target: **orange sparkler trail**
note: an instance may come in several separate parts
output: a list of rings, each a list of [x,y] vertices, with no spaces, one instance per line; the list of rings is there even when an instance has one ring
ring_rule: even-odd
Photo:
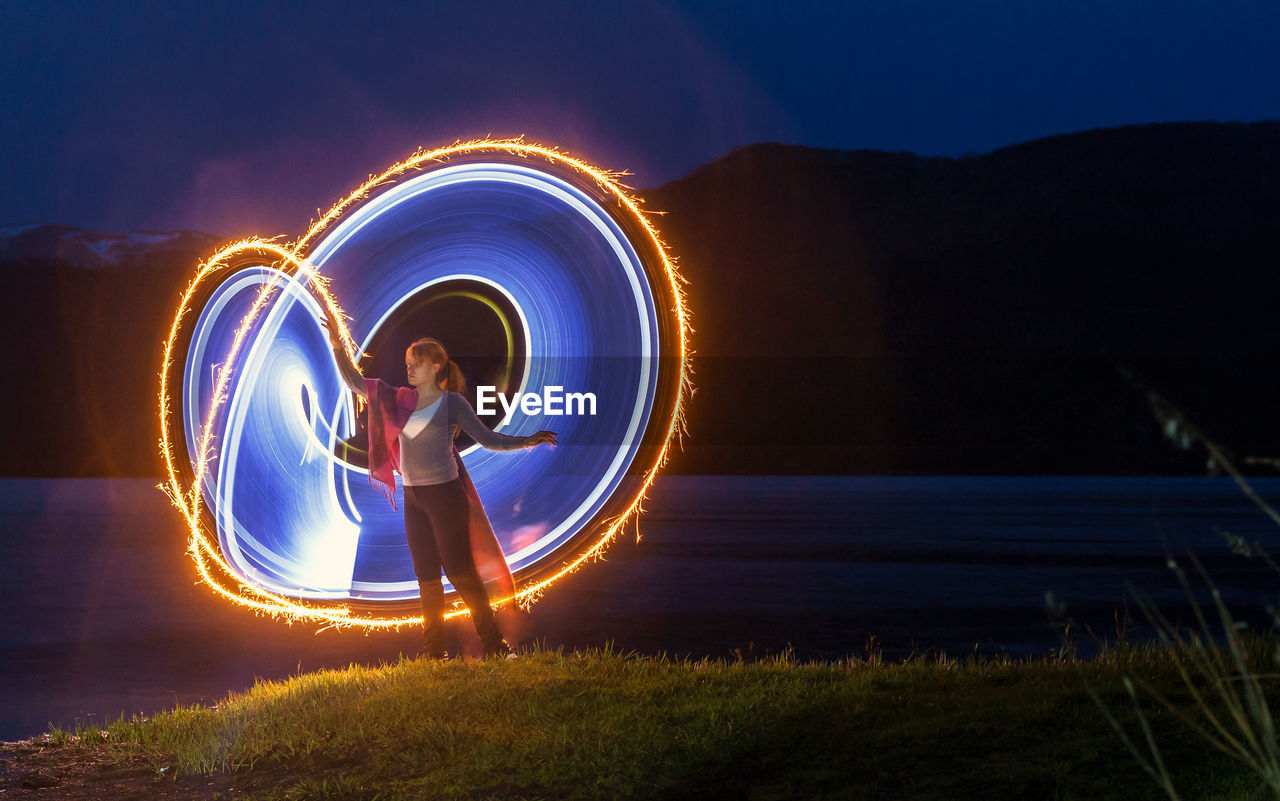
[[[228,244],[201,265],[183,293],[165,343],[159,393],[160,447],[168,473],[167,482],[158,485],[182,514],[190,530],[188,549],[199,575],[217,594],[231,602],[287,622],[312,621],[325,624],[322,628],[349,626],[384,630],[422,624],[422,617],[362,615],[345,606],[308,604],[264,590],[238,579],[200,519],[201,487],[212,450],[211,444],[218,411],[226,399],[231,370],[249,330],[279,281],[265,283],[236,331],[231,348],[217,371],[211,406],[199,437],[192,484],[184,490],[174,463],[169,403],[169,375],[181,324],[201,283],[236,258],[252,254],[273,254],[283,274],[303,276],[340,334],[349,355],[359,355],[340,306],[327,289],[328,280],[307,262],[306,251],[316,238],[379,186],[432,162],[446,162],[452,156],[489,152],[540,158],[590,177],[640,223],[662,261],[678,321],[681,360],[674,412],[661,449],[625,512],[605,521],[609,525],[600,537],[553,576],[517,589],[515,595],[490,601],[495,606],[513,600],[526,610],[558,579],[577,570],[589,559],[598,559],[629,519],[639,520],[647,491],[669,458],[671,442],[688,434],[683,406],[696,390],[692,381],[691,327],[683,285],[689,283],[680,274],[667,246],[650,220],[640,201],[619,178],[629,173],[604,171],[555,148],[526,142],[522,136],[509,139],[478,139],[430,150],[419,150],[363,183],[329,210],[294,244],[279,245],[271,241],[253,237]],[[464,607],[445,615],[449,618],[470,613]]]

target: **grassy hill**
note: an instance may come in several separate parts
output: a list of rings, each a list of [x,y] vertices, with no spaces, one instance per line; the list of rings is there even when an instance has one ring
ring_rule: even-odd
[[[1085,689],[1093,688],[1137,743],[1143,740],[1121,678],[1134,675],[1186,709],[1191,703],[1168,647],[1125,645],[1122,639],[1091,661],[1076,659],[1070,647],[1039,660],[916,654],[901,663],[887,663],[875,652],[834,662],[798,663],[786,653],[758,660],[682,661],[596,649],[570,653],[533,647],[516,660],[418,661],[304,674],[282,682],[262,682],[211,707],[188,707],[72,733],[56,729],[37,740],[7,745],[8,767],[0,777],[7,798],[24,788],[42,798],[501,799],[817,799],[1155,799],[1168,797],[1141,768]],[[1183,798],[1246,798],[1258,781],[1248,770],[1209,746],[1148,697],[1150,728]],[[1250,666],[1272,664],[1275,640],[1247,638]]]

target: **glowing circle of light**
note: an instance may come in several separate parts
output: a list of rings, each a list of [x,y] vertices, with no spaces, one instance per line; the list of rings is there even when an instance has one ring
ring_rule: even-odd
[[[350,354],[358,357],[402,304],[435,286],[463,280],[496,292],[515,315],[502,324],[521,334],[519,392],[558,386],[603,397],[599,417],[553,417],[512,409],[494,430],[558,430],[560,446],[499,453],[472,447],[462,453],[516,580],[515,597],[490,600],[531,605],[553,582],[600,555],[624,525],[642,513],[642,500],[684,428],[684,404],[693,391],[683,280],[649,216],[618,178],[557,150],[518,139],[474,141],[417,153],[357,187],[291,245],[251,238],[228,245],[202,264],[183,294],[165,345],[160,391],[161,452],[169,472],[163,489],[189,525],[189,551],[200,577],[219,595],[262,614],[335,626],[390,628],[421,624],[421,617],[401,613],[418,595],[400,515],[369,485],[368,470],[335,456],[335,444],[352,435],[363,412],[343,384],[319,320],[334,319]]]

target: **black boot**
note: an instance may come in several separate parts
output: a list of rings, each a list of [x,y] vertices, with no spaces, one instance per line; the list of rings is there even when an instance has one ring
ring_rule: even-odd
[[[485,656],[500,654],[504,656],[512,655],[512,649],[502,636],[498,628],[483,585],[475,574],[452,579],[454,585],[467,605],[470,611],[476,631],[483,643]]]
[[[419,582],[420,594],[424,623],[423,641],[420,652],[420,657],[432,659],[447,659],[448,655],[445,648],[444,595],[441,579],[430,582]]]

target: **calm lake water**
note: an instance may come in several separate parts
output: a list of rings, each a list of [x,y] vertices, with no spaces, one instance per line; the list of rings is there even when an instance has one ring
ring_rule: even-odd
[[[1187,548],[1199,555],[1235,613],[1259,629],[1270,625],[1264,606],[1275,601],[1280,575],[1230,551],[1214,527],[1272,546],[1280,545],[1280,530],[1227,478],[1035,477],[702,477],[660,478],[651,491],[636,544],[633,528],[598,561],[554,586],[523,620],[507,620],[508,640],[569,648],[613,644],[618,650],[694,658],[770,655],[790,645],[799,659],[824,659],[863,654],[872,635],[890,659],[933,648],[955,655],[1001,651],[1017,655],[1046,653],[1062,644],[1044,609],[1047,590],[1067,606],[1082,655],[1094,650],[1083,623],[1111,639],[1127,602],[1137,639],[1151,633],[1125,586],[1126,580],[1153,598],[1172,619],[1191,624],[1190,605],[1165,561],[1166,547],[1185,559]],[[195,581],[179,516],[149,479],[0,479],[0,740],[32,736],[55,724],[155,711],[177,703],[214,700],[252,685],[255,677],[282,678],[301,670],[392,660],[416,648],[418,633],[317,632],[314,625],[285,626],[228,606]],[[452,648],[476,654],[480,644],[466,620],[450,634]],[[1280,478],[1252,482],[1269,501],[1280,497]],[[1209,597],[1191,570],[1201,601]]]

